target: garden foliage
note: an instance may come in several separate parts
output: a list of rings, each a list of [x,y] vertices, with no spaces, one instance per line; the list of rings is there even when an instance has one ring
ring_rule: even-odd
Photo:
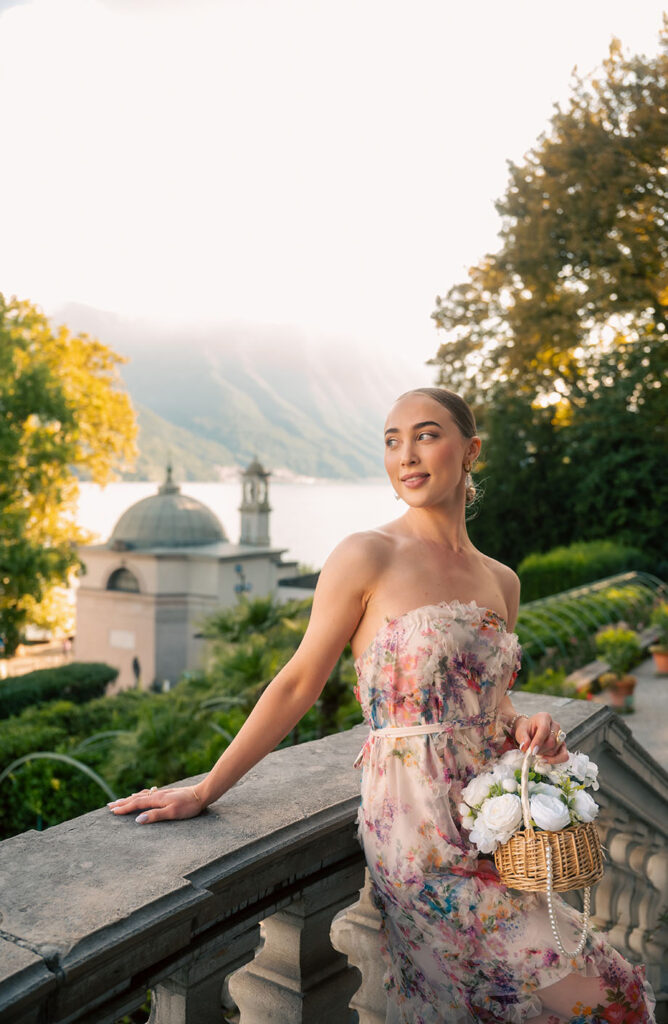
[[[609,540],[575,542],[567,546],[560,546],[544,553],[533,553],[524,558],[518,567],[521,584],[522,602],[527,603],[584,584],[600,580],[627,571],[649,570],[652,566],[650,557],[639,549],[625,546]]]
[[[237,606],[213,617],[204,629],[212,642],[212,654],[206,672],[187,674],[171,691],[160,693],[133,690],[79,704],[67,699],[29,707],[0,722],[1,771],[22,755],[38,751],[53,751],[74,757],[96,771],[119,797],[151,784],[161,786],[208,771],[238,731],[264,688],[295,652],[307,627],[310,601],[279,605],[271,599],[240,602]],[[108,798],[96,783],[74,767],[54,761],[36,759],[17,768],[0,784],[0,839],[34,827],[43,828],[102,806]],[[355,676],[349,647],[335,667],[318,701],[284,742],[284,746],[330,734],[362,720],[352,689]]]
[[[66,665],[38,670],[0,682],[0,719],[17,714],[27,707],[56,699],[70,700],[76,703],[83,703],[103,695],[108,684],[114,681],[118,675],[118,670],[103,663],[92,663],[73,662]]]

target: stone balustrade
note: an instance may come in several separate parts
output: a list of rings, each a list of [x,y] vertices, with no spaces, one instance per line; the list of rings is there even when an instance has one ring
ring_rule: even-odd
[[[270,1024],[383,1024],[385,1015],[377,915],[365,886],[363,860],[355,834],[360,776],[351,764],[363,741],[366,729],[362,728],[271,754],[218,802],[194,820],[138,826],[132,816],[116,817],[103,808],[40,833],[31,831],[0,843],[0,1021],[7,1024],[111,1024],[143,1003],[147,989],[153,990],[151,1024]],[[668,776],[634,740],[623,721],[605,708],[585,702],[518,693],[514,700],[524,713],[548,709],[567,729],[570,747],[588,752],[601,766],[601,826],[608,855],[607,874],[594,892],[594,920],[609,929],[614,943],[628,958],[645,962],[655,990],[665,999],[660,972],[668,944],[665,914],[668,891],[667,816]]]

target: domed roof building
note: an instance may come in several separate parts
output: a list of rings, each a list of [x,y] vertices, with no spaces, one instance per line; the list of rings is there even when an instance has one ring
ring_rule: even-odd
[[[221,522],[207,506],[193,498],[181,493],[180,487],[173,482],[171,465],[167,467],[167,478],[156,494],[139,501],[126,510],[115,525],[108,543],[114,550],[141,549],[156,547],[187,547],[228,541]]]
[[[116,688],[160,686],[177,681],[184,671],[200,666],[205,651],[200,627],[204,618],[221,608],[233,605],[244,592],[260,597],[276,594],[279,581],[294,574],[296,562],[282,562],[283,551],[270,545],[269,532],[268,473],[255,458],[242,475],[240,543],[231,543],[218,517],[205,504],[182,492],[168,466],[165,480],[156,493],[135,503],[122,514],[105,544],[85,546],[78,550],[86,569],[77,592],[77,628],[75,650],[77,659],[103,661],[120,668]]]

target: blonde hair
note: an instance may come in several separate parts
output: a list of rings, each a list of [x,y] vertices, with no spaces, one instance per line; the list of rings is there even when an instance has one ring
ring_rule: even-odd
[[[423,395],[430,398],[445,407],[450,413],[463,438],[469,439],[477,434],[475,417],[471,408],[465,400],[458,394],[445,388],[437,387],[419,387],[408,391],[399,396],[399,400],[412,395]],[[470,472],[468,472],[466,478],[465,500],[467,505],[472,505],[478,496],[479,491]]]

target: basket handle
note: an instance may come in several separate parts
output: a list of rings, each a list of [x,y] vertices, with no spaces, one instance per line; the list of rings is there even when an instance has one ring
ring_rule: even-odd
[[[531,815],[528,790],[528,775],[533,759],[531,752],[531,747],[526,752],[523,760],[521,772],[521,785],[520,794],[523,816],[525,830],[532,831],[531,824]]]

